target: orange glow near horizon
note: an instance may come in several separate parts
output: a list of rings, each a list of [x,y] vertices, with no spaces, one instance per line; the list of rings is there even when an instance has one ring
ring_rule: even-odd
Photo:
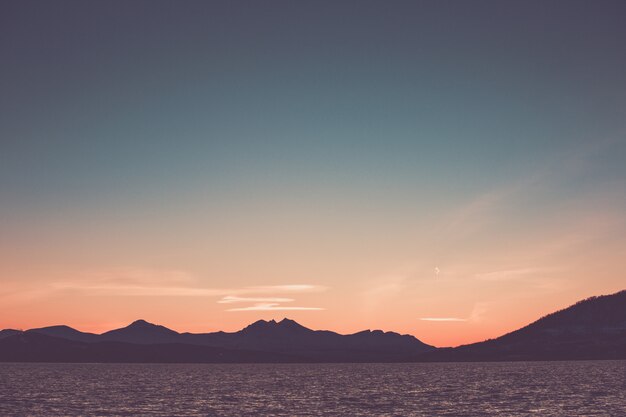
[[[83,331],[100,332],[127,325],[139,317],[181,331],[206,332],[219,330],[236,331],[257,320],[289,317],[312,329],[327,329],[346,334],[372,328],[411,334],[434,346],[455,346],[497,337],[589,296],[613,293],[625,288],[621,271],[626,270],[626,232],[625,203],[620,182],[593,187],[563,203],[543,201],[564,178],[582,171],[578,160],[466,197],[428,190],[434,198],[427,200],[372,199],[367,189],[346,196],[332,189],[298,194],[244,192],[236,198],[215,202],[200,192],[181,193],[167,205],[152,205],[151,201],[95,200],[53,211],[11,212],[4,217],[0,239],[0,328],[27,328],[66,324]],[[545,207],[541,210],[524,210],[529,199]]]
[[[515,200],[509,190],[501,195],[480,196],[452,209],[410,220],[379,219],[377,212],[354,215],[348,225],[330,213],[320,214],[302,207],[297,217],[271,220],[272,204],[255,215],[267,219],[264,223],[230,212],[231,220],[188,222],[178,209],[141,224],[76,223],[74,228],[56,230],[53,223],[20,231],[31,245],[2,241],[0,275],[4,279],[0,296],[0,328],[27,328],[66,324],[83,331],[100,332],[120,327],[140,318],[181,331],[206,332],[219,330],[236,331],[257,320],[289,317],[310,328],[349,333],[371,328],[410,334],[434,346],[455,346],[497,337],[589,296],[617,292],[625,286],[619,272],[626,268],[623,214],[605,198],[601,209],[598,196],[590,206],[586,201],[546,222],[544,218],[515,219]],[[177,232],[171,231],[171,224],[178,224]]]
[[[590,296],[615,293],[626,288],[626,2],[440,2],[436,1],[354,2],[169,2],[162,8],[154,2],[9,2],[0,9],[0,327],[25,329],[64,324],[83,331],[102,332],[142,319],[182,332],[238,331],[256,320],[290,318],[312,329],[326,329],[345,334],[371,329],[410,334],[434,346],[456,346],[498,337]]]
[[[65,324],[82,331],[98,333],[125,326],[139,318],[182,332],[236,331],[257,320],[290,318],[314,330],[325,329],[347,334],[367,329],[379,329],[413,335],[424,342],[437,346],[455,346],[494,338],[528,324],[546,314],[566,307],[588,296],[612,293],[623,289],[623,283],[608,265],[619,265],[625,261],[618,257],[621,242],[608,239],[604,247],[616,245],[613,251],[600,251],[593,248],[607,225],[591,222],[588,233],[593,239],[561,237],[553,241],[543,239],[541,243],[530,245],[534,251],[522,250],[518,253],[514,244],[491,252],[493,259],[482,264],[476,251],[468,250],[453,263],[450,255],[437,257],[422,249],[424,254],[437,260],[430,262],[406,262],[395,268],[383,269],[384,262],[371,254],[344,252],[345,257],[333,257],[330,252],[319,260],[305,260],[296,254],[303,246],[283,247],[284,262],[269,257],[274,250],[271,246],[263,253],[249,254],[248,265],[230,265],[233,254],[223,251],[205,271],[193,273],[177,269],[124,267],[71,269],[57,266],[5,267],[1,274],[14,278],[3,285],[0,308],[0,327],[24,329]],[[309,270],[317,279],[287,280],[299,270]],[[220,280],[210,287],[208,276],[227,276],[229,272],[238,274],[238,279]],[[393,248],[378,247],[378,252],[387,261]],[[575,255],[581,251],[588,255],[584,259]],[[399,242],[398,250],[409,242]],[[259,276],[274,277],[263,281]]]

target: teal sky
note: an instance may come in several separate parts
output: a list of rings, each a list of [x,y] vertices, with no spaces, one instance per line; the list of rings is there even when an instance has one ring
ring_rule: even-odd
[[[413,304],[412,321],[424,315],[464,313],[426,312],[420,297],[399,301],[405,310],[390,311],[391,299],[369,308],[353,287],[410,264],[420,271],[449,270],[456,280],[496,271],[566,268],[572,279],[545,293],[517,282],[528,297],[542,295],[545,301],[518,318],[520,322],[541,312],[546,305],[623,287],[624,223],[626,219],[626,5],[620,1],[457,1],[174,2],[170,1],[7,1],[0,8],[0,278],[18,294],[59,281],[59,274],[78,274],[80,283],[90,281],[75,271],[129,268],[190,273],[195,287],[212,287],[307,283],[328,289],[306,300],[325,311],[306,316],[323,324],[348,314],[339,301],[349,299],[351,309],[386,310],[381,326],[427,331],[404,319]],[[451,291],[466,310],[521,291],[516,287],[481,287],[473,291],[453,283],[445,289],[427,289],[433,300]],[[597,239],[567,253],[523,255],[545,242],[582,234]],[[35,323],[61,309],[61,294],[45,296],[41,314],[28,319]],[[579,271],[573,278],[574,259],[590,258],[580,271],[603,271],[595,281]],[[231,315],[226,319],[235,326],[251,317]],[[176,323],[194,323],[177,309]],[[117,320],[139,313],[128,306]],[[136,304],[150,310],[154,299]],[[505,329],[511,322],[498,322],[492,328]],[[604,271],[608,258],[616,269]],[[95,317],[85,325],[103,322]],[[28,302],[14,304],[26,310]],[[522,311],[526,299],[517,300]]]

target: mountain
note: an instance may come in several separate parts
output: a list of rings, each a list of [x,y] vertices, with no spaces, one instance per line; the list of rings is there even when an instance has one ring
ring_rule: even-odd
[[[332,362],[401,361],[413,354],[435,350],[433,346],[428,345],[409,335],[402,335],[393,332],[373,331],[368,330],[350,335],[342,335],[331,331],[321,330],[311,330],[290,319],[284,319],[278,322],[273,320],[268,321],[260,320],[237,332],[231,333],[222,332],[203,334],[194,334],[186,333],[181,335],[184,342],[240,349],[256,349],[281,353],[293,354],[316,361]]]
[[[180,334],[163,326],[152,324],[140,319],[123,328],[109,331],[100,335],[97,341],[112,341],[143,344],[170,343],[175,343],[179,341]]]
[[[614,294],[588,298],[567,308],[548,315],[522,328],[495,339],[454,348],[441,349],[420,356],[418,360],[440,361],[529,360],[608,359],[626,359],[626,290]]]
[[[454,348],[436,348],[422,342],[413,336],[378,330],[368,330],[346,335],[326,330],[312,330],[292,320],[259,320],[236,332],[182,333],[140,319],[125,327],[100,334],[84,333],[70,327],[61,325],[21,331],[9,329],[0,331],[0,361],[141,362],[394,362],[552,360],[581,359],[626,359],[626,290],[615,294],[589,298],[564,309],[548,315],[520,329],[495,339]]]
[[[24,332],[19,332],[10,336],[0,339],[0,361],[7,362],[85,362],[84,349],[81,348],[85,343],[50,336],[35,332],[28,331]]]
[[[329,331],[317,331],[309,329],[290,319],[284,319],[279,322],[260,320],[239,331],[230,333],[221,332],[195,334],[191,333],[178,333],[165,327],[139,320],[124,328],[110,331],[102,334],[95,340],[85,340],[90,342],[99,341],[110,341],[141,344],[172,343],[218,347],[226,349],[247,350],[259,350],[297,356],[308,360],[332,362],[345,361],[399,361],[408,355],[432,350],[434,347],[425,344],[412,336],[380,331],[365,331],[350,335],[342,335]],[[79,340],[74,336],[73,340]]]
[[[210,362],[215,360],[204,348],[218,349],[223,357],[231,361],[248,360],[290,362],[395,362],[407,360],[411,355],[436,349],[411,336],[377,330],[345,335],[323,330],[311,330],[290,319],[284,319],[279,322],[260,320],[236,332],[219,332],[198,334],[190,333],[179,333],[160,325],[151,324],[144,320],[138,320],[123,328],[113,330],[100,334],[84,333],[67,326],[53,326],[12,333],[7,330],[7,337],[1,340],[0,361],[23,360],[27,361],[56,360],[70,360],[76,354],[76,361],[116,361],[129,362],[131,357],[143,362],[150,358],[166,362],[189,361],[194,358],[201,362]],[[50,343],[50,351],[45,350],[45,343]],[[149,355],[140,360],[139,353]]]
[[[12,336],[21,332],[19,330],[9,329],[3,329],[5,330],[0,330],[0,339],[7,337]]]
[[[230,333],[221,332],[195,334],[191,333],[179,333],[160,325],[151,324],[143,320],[137,320],[126,327],[109,331],[99,335],[84,333],[66,326],[55,326],[28,331],[71,340],[91,343],[107,341],[140,344],[163,344],[174,343],[218,347],[228,349],[251,350],[260,350],[300,356],[311,360],[326,361],[363,361],[373,359],[384,361],[396,361],[408,355],[433,350],[434,347],[427,345],[410,335],[400,335],[393,332],[365,331],[350,335],[342,335],[329,331],[317,331],[309,329],[290,319],[284,319],[279,322],[260,320],[239,331]]]
[[[101,342],[91,343],[75,341],[46,335],[40,333],[27,331],[22,332],[0,339],[0,362],[91,362],[108,363],[278,363],[301,362],[306,361],[300,358],[269,352],[234,350],[205,346],[178,344],[139,344],[112,342]]]
[[[68,326],[64,325],[55,325],[57,326],[52,326],[28,330],[28,332],[32,332],[65,339],[74,341],[87,342],[94,342],[99,339],[99,335],[90,333],[81,332]]]

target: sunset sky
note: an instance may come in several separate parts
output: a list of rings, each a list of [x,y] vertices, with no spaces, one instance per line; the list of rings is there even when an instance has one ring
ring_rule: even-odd
[[[456,345],[496,337],[588,296],[613,293],[626,287],[626,2],[620,1],[375,1],[287,1],[74,1],[4,1],[0,6],[0,328],[31,328],[63,323],[84,331],[101,332],[141,318],[181,331],[236,331],[256,320],[289,317],[308,327],[350,333],[369,328],[409,333],[435,346]]]

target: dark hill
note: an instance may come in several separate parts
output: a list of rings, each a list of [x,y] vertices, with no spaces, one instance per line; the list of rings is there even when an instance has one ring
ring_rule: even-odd
[[[140,319],[123,328],[109,331],[104,333],[99,336],[98,341],[112,341],[142,344],[171,343],[179,342],[179,338],[180,334],[163,326],[152,324]]]
[[[177,344],[154,344],[144,345],[127,343],[109,342],[86,343],[49,336],[34,332],[21,332],[0,340],[0,362],[95,362],[108,363],[112,362],[121,363],[274,363],[305,362],[302,358],[268,352],[233,350],[204,346]]]
[[[330,362],[392,362],[405,361],[413,355],[435,349],[412,336],[380,331],[365,331],[350,335],[343,335],[329,331],[316,331],[309,329],[290,319],[284,319],[278,322],[273,320],[268,321],[260,320],[237,332],[219,332],[199,334],[185,333],[180,334],[163,326],[151,324],[143,320],[138,320],[126,327],[109,331],[99,335],[81,332],[66,326],[55,326],[30,330],[25,333],[52,336],[62,340],[100,345],[104,342],[123,344],[150,345],[177,345],[210,347],[227,351],[250,351],[271,353],[280,358],[285,357],[291,362],[295,356],[301,361]],[[109,345],[109,349],[116,345]],[[147,348],[141,351],[151,350]]]
[[[94,342],[99,339],[99,335],[90,333],[81,332],[68,326],[64,325],[56,325],[47,327],[32,329],[27,332],[32,332],[65,339],[69,340],[85,342]]]
[[[330,331],[309,329],[292,320],[270,321],[260,320],[236,332],[220,332],[197,334],[176,332],[165,327],[138,320],[126,327],[110,331],[99,335],[81,332],[66,326],[55,326],[29,330],[25,332],[9,329],[0,331],[0,361],[141,362],[371,362],[547,360],[582,359],[626,359],[626,290],[612,295],[588,298],[565,309],[548,315],[525,327],[492,340],[458,347],[437,349],[424,343],[412,336],[378,330],[343,335]]]
[[[395,361],[406,360],[408,355],[430,351],[436,348],[425,344],[414,337],[409,335],[400,335],[394,332],[366,331],[350,335],[343,335],[330,331],[319,330],[315,331],[305,327],[292,320],[284,319],[278,322],[272,320],[268,321],[260,320],[237,332],[231,333],[220,332],[205,334],[183,334],[183,339],[187,343],[196,343],[230,348],[245,349],[255,348],[260,350],[293,354],[317,361],[335,362],[342,361],[354,362],[374,360],[381,361]]]
[[[442,349],[421,356],[422,360],[460,361],[505,360],[556,360],[579,359],[626,359],[626,290],[614,294],[588,298],[567,308],[548,315],[520,329],[497,338],[478,343],[452,348]]]
[[[9,329],[3,329],[5,330],[0,330],[0,339],[14,335],[20,333],[20,331],[19,330]]]

